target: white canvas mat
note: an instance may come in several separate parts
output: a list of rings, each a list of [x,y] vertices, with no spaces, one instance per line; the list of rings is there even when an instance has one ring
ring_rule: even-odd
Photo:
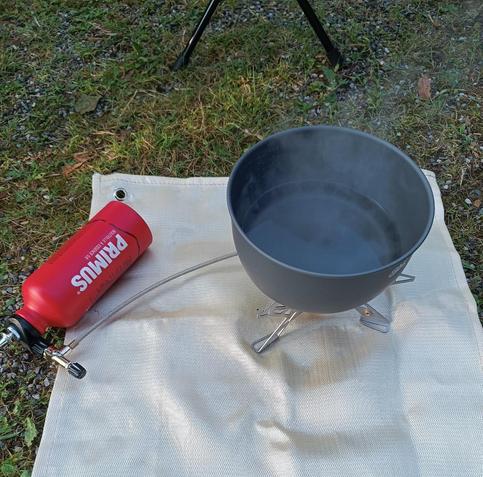
[[[264,355],[254,355],[249,343],[273,329],[278,320],[256,319],[256,309],[268,302],[247,277],[236,257],[170,283],[130,306],[120,319],[90,335],[69,357],[85,365],[89,374],[80,382],[61,370],[56,379],[33,477],[137,477],[366,476],[482,476],[482,332],[460,262],[445,225],[440,195],[433,174],[427,172],[436,200],[436,219],[428,239],[413,257],[405,271],[417,276],[416,282],[392,287],[371,303],[382,312],[393,316],[392,332],[383,334],[361,326],[356,311],[321,317],[302,315],[275,346]],[[141,259],[76,328],[66,333],[68,342],[117,303],[160,278],[233,249],[228,212],[225,203],[226,178],[176,179],[115,174],[94,176],[91,216],[111,199],[117,186],[127,190],[127,202],[147,220],[154,234],[154,243]]]

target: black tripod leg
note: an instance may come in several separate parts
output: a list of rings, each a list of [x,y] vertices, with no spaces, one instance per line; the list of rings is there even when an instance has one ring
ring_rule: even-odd
[[[325,49],[327,53],[327,56],[332,66],[342,65],[342,55],[333,44],[325,31],[322,26],[318,18],[313,9],[307,0],[297,0],[306,17],[319,39]]]
[[[210,0],[210,1],[201,19],[195,29],[188,43],[183,51],[172,66],[172,70],[178,70],[182,68],[188,64],[191,55],[201,37],[213,14],[219,4],[222,0]]]

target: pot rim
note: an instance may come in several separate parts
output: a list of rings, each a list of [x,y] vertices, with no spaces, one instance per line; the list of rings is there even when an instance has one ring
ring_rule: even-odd
[[[336,279],[350,279],[370,275],[389,270],[409,259],[425,240],[431,230],[435,214],[434,198],[431,187],[428,180],[422,171],[413,160],[397,147],[388,142],[368,133],[351,128],[325,125],[318,125],[316,126],[307,126],[287,129],[270,135],[255,144],[245,151],[235,164],[229,177],[226,194],[228,208],[232,224],[243,238],[259,253],[272,262],[278,265],[299,273],[314,277]],[[275,137],[288,135],[297,131],[316,130],[337,130],[344,131],[350,134],[357,135],[379,142],[399,155],[416,173],[419,177],[428,197],[429,212],[429,217],[425,228],[419,239],[416,242],[409,250],[396,259],[383,266],[365,271],[349,274],[332,274],[316,272],[297,267],[283,262],[271,256],[260,248],[250,240],[241,227],[236,219],[231,200],[231,193],[233,185],[234,177],[247,156],[249,155],[263,144]],[[405,268],[402,266],[400,272]],[[394,277],[398,276],[397,272]]]

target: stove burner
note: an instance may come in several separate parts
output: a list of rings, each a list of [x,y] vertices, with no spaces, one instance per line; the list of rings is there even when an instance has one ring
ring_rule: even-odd
[[[259,339],[252,343],[252,349],[257,353],[261,353],[267,349],[280,338],[289,324],[304,312],[293,310],[282,304],[276,302],[272,302],[262,308],[257,310],[257,318],[270,317],[285,317],[273,332]],[[360,323],[365,326],[372,329],[386,334],[390,329],[392,320],[379,312],[369,304],[365,304],[355,308],[360,315]],[[415,280],[415,276],[404,274],[400,274],[399,278],[394,281],[390,286],[412,282]]]

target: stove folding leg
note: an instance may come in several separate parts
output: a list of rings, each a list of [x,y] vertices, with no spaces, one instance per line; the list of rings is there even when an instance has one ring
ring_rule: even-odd
[[[391,325],[391,319],[386,317],[379,312],[369,304],[365,304],[355,308],[360,313],[360,323],[367,327],[372,329],[383,333],[387,333],[390,329]]]
[[[277,327],[273,332],[259,339],[252,343],[252,348],[257,354],[261,353],[267,349],[276,341],[277,341],[284,332],[288,325],[295,319],[303,313],[291,310],[290,315],[284,315],[285,317],[281,323]]]
[[[272,301],[267,305],[263,307],[257,309],[257,318],[270,317],[275,317],[288,316],[292,314],[293,310],[289,309],[286,305],[280,304],[274,301]]]
[[[391,285],[396,285],[400,284],[409,283],[415,281],[416,277],[413,275],[412,275],[401,273],[398,277]]]
[[[222,0],[210,0],[210,1],[201,19],[197,25],[191,37],[182,53],[178,57],[174,64],[172,66],[172,70],[176,71],[184,67],[188,64],[190,57],[194,50],[201,37],[213,14],[218,6]]]
[[[283,320],[273,332],[259,339],[252,343],[252,349],[257,353],[261,353],[271,346],[274,342],[278,340],[290,323],[299,316],[302,312],[295,311],[282,304],[273,301],[263,307],[257,309],[257,318],[270,317],[283,317]],[[392,317],[387,317],[368,304],[364,304],[355,308],[360,315],[360,323],[367,327],[382,333],[387,333],[391,330]],[[401,273],[397,279],[391,285],[395,285],[413,282],[416,277],[412,275]]]
[[[356,308],[360,315],[360,323],[365,326],[380,332],[387,333],[390,329],[392,320],[383,315],[367,303]],[[391,285],[395,285],[413,282],[416,276],[402,273],[399,276]]]
[[[271,346],[274,342],[278,340],[290,323],[302,313],[293,310],[284,305],[274,302],[272,302],[267,305],[257,310],[257,318],[272,317],[281,317],[284,319],[273,332],[259,339],[252,343],[252,349],[257,353],[261,353]],[[385,316],[369,304],[356,307],[356,309],[360,315],[360,323],[367,327],[382,333],[386,333],[390,331],[392,319]],[[404,279],[401,283],[405,283]],[[411,276],[410,280],[414,278]]]

